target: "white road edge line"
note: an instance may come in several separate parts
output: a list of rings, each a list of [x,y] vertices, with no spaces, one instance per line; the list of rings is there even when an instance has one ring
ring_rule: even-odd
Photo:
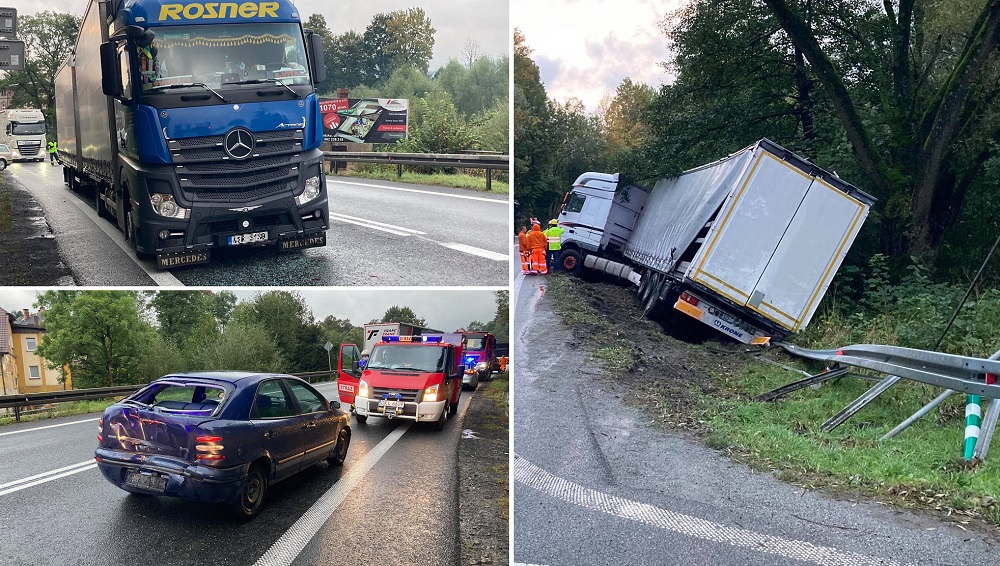
[[[443,247],[469,254],[474,255],[496,261],[501,261],[505,262],[509,261],[509,254],[495,252],[459,243],[442,243]]]
[[[368,219],[337,213],[330,213],[330,217],[335,217],[339,219],[347,219],[390,228],[403,231],[421,235],[426,235],[426,233],[421,231],[416,230],[390,224],[375,221]]]
[[[887,559],[881,559],[799,540],[789,539],[725,525],[597,491],[555,476],[513,453],[512,479],[538,491],[574,505],[695,538],[744,548],[753,551],[825,566],[898,566],[902,563]]]
[[[92,422],[99,420],[100,419],[90,419],[57,424],[12,431],[0,433],[0,436],[4,436],[41,430],[77,424]]]
[[[66,476],[72,474],[80,472],[97,466],[96,462],[92,459],[46,472],[11,482],[0,484],[0,496]]]
[[[399,426],[371,450],[306,511],[256,562],[254,566],[289,566],[349,494],[364,478],[368,472],[403,435],[413,424],[407,423]]]
[[[161,271],[150,267],[136,257],[134,250],[127,242],[122,234],[106,220],[98,216],[96,212],[78,198],[71,198],[70,201],[78,208],[101,230],[133,260],[139,268],[143,270],[158,286],[185,286],[182,282],[170,273],[166,271]]]
[[[334,221],[351,224],[386,232],[401,236],[410,236],[414,234],[372,225],[365,223],[338,217],[330,215],[329,220]]]
[[[493,199],[482,197],[477,197],[437,192],[374,184],[353,182],[347,181],[333,180],[328,177],[328,183],[338,183],[366,187],[370,187],[407,192],[411,192],[455,198],[473,200],[501,204],[509,206],[508,200]]]

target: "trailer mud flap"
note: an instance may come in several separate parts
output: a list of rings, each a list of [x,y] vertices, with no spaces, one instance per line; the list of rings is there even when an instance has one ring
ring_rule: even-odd
[[[157,265],[159,269],[167,269],[177,267],[208,263],[210,259],[210,255],[208,250],[191,250],[187,251],[161,254],[157,254]]]
[[[284,251],[301,249],[305,248],[326,246],[326,232],[320,232],[320,233],[293,239],[283,239],[279,241],[279,250]]]

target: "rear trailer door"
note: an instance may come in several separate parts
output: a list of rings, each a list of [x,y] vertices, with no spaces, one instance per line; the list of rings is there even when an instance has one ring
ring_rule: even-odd
[[[739,305],[745,306],[791,332],[804,328],[863,222],[868,206],[826,182],[761,149],[744,181],[739,185],[721,211],[718,224],[707,237],[707,244],[691,264],[690,278]]]

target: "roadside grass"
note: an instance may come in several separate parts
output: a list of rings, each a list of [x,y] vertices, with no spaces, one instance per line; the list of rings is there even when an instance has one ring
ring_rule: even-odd
[[[397,176],[397,166],[376,164],[343,171],[343,175],[370,179],[429,185],[471,189],[486,192],[486,182],[485,171],[481,176],[467,173],[430,173],[426,174],[409,171],[405,166],[402,177]],[[491,193],[502,194],[508,194],[510,190],[509,183],[497,179],[498,173],[494,172],[491,184],[492,188]]]
[[[906,507],[916,507],[980,518],[1000,525],[1000,475],[994,458],[972,467],[961,459],[964,430],[964,395],[957,394],[893,439],[879,442],[879,438],[939,393],[940,389],[901,381],[831,433],[824,432],[819,427],[874,384],[870,381],[849,376],[816,389],[806,388],[772,403],[753,401],[751,397],[798,379],[799,375],[754,362],[736,376],[713,377],[731,396],[727,398],[700,396],[698,407],[709,426],[706,443],[757,469],[772,471],[778,478],[810,489],[822,487],[838,491],[857,491]]]
[[[485,388],[481,388],[480,392],[490,402],[495,404],[507,418],[502,422],[502,426],[495,427],[509,432],[509,370],[500,373],[493,377],[491,381],[487,383]],[[499,513],[505,521],[509,520],[509,460],[504,461],[492,467],[493,475],[498,486],[504,488],[504,495],[495,500]]]
[[[956,394],[892,440],[879,441],[880,437],[940,393],[941,389],[902,380],[831,433],[824,432],[819,427],[873,385],[875,381],[847,376],[820,386],[797,391],[771,403],[752,400],[757,395],[803,377],[799,374],[748,358],[745,364],[726,364],[727,370],[702,370],[701,383],[687,386],[691,402],[679,404],[658,386],[643,387],[642,394],[654,400],[664,418],[655,422],[665,426],[697,430],[709,446],[756,470],[772,472],[777,478],[806,489],[818,489],[847,496],[862,496],[904,507],[928,510],[956,521],[961,526],[980,519],[1000,526],[1000,465],[997,453],[975,466],[961,459],[964,434],[964,395]],[[626,329],[612,324],[587,302],[586,296],[573,287],[587,284],[564,276],[549,276],[546,291],[557,315],[586,335],[590,352],[601,361],[607,375],[631,370],[636,362],[632,345],[625,334]],[[711,350],[701,345],[683,344],[693,353],[704,355]],[[791,362],[814,374],[820,369]],[[829,324],[822,331],[831,333]]]
[[[13,222],[13,201],[11,192],[4,192],[0,193],[0,231],[5,232],[11,229]],[[7,184],[3,184],[0,188],[5,188]]]
[[[21,415],[21,422],[28,422],[75,415],[103,412],[109,406],[116,402],[118,398],[109,398],[105,399],[99,399],[59,403],[52,406]],[[13,414],[0,416],[0,425],[12,424],[16,422]]]

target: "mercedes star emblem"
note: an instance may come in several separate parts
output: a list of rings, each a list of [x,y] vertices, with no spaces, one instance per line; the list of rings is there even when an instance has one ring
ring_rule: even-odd
[[[244,159],[248,157],[252,154],[254,147],[254,141],[252,133],[248,130],[244,128],[235,128],[226,134],[224,141],[224,149],[229,156],[235,159]]]

